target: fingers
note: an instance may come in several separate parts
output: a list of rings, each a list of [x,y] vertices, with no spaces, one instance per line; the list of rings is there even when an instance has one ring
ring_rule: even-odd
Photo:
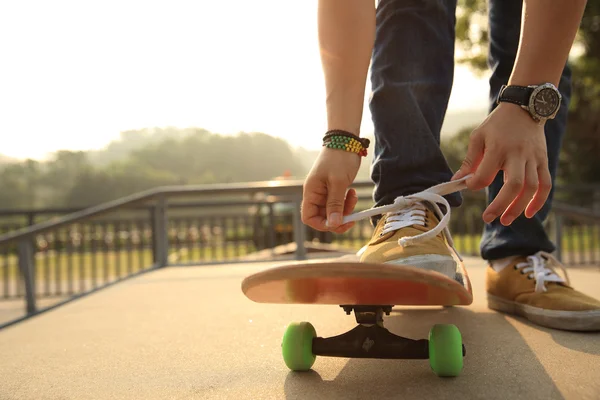
[[[339,227],[333,230],[333,232],[340,234],[344,233],[350,229],[355,225],[355,222],[353,221],[339,226]]]
[[[538,188],[538,174],[535,162],[528,162],[525,167],[524,174],[524,181],[519,194],[509,206],[503,214],[500,221],[502,224],[508,226],[522,213],[533,197]]]
[[[468,175],[473,174],[466,182],[466,186],[471,190],[477,191],[492,185],[500,170],[504,171],[504,184],[495,198],[483,214],[484,222],[489,223],[501,216],[500,222],[508,226],[524,212],[526,217],[530,218],[542,208],[550,193],[552,184],[548,166],[548,157],[543,126],[532,121],[525,113],[512,105],[499,105],[489,116],[471,135],[467,155],[460,168],[451,180],[461,179]]]
[[[301,214],[303,223],[312,228],[321,231],[327,231],[329,230],[326,225],[326,217],[319,212],[320,208],[318,205],[307,201],[303,201]]]
[[[329,230],[326,225],[326,214],[321,211],[326,203],[327,197],[327,187],[317,179],[310,178],[306,180],[303,190],[303,197],[301,207],[301,219],[303,223],[312,228],[321,231],[327,231]]]
[[[326,214],[327,216],[326,227],[332,230],[337,228],[341,225],[342,221],[345,202],[345,198],[347,186],[343,181],[335,180],[331,179],[327,187]]]
[[[545,164],[539,166],[537,170],[538,178],[538,189],[534,197],[529,204],[525,211],[525,215],[527,218],[531,218],[542,208],[546,201],[550,193],[552,186],[552,181],[550,173],[548,167],[547,163],[543,163]]]
[[[523,166],[524,161],[517,158],[513,158],[508,162],[504,170],[505,180],[502,188],[494,200],[483,214],[483,218],[486,223],[490,223],[499,216],[502,215],[500,221],[503,225],[508,226],[526,210],[526,215],[529,219],[542,207],[549,193],[551,186],[551,179],[547,167],[537,167],[535,161],[529,161]]]
[[[353,196],[350,192],[346,196],[346,200],[344,208],[344,215],[348,215],[351,214],[358,199],[357,197],[354,197],[357,200],[353,200]],[[344,233],[355,225],[355,221],[343,224],[334,229],[329,228],[325,227],[325,230],[337,233],[339,234]],[[321,207],[319,211],[320,216],[326,221],[326,212],[325,207]],[[352,188],[351,191],[355,191]]]
[[[358,201],[358,197],[356,193],[355,189],[349,189],[346,195],[343,212],[344,216],[348,215],[352,213]],[[355,221],[340,225],[339,227],[333,230],[333,232],[340,234],[345,232],[352,228],[355,224]]]
[[[329,186],[317,184],[308,179],[305,184],[302,204],[301,209],[302,222],[312,228],[321,231],[331,231],[337,233],[343,233],[353,227],[355,223],[353,222],[342,224],[342,215],[348,215],[352,213],[358,201],[358,197],[354,188],[345,193],[346,187],[342,184],[342,209],[339,211],[338,202],[338,197],[330,195],[333,189]],[[340,219],[337,226],[329,225],[327,221],[332,212],[336,212],[340,212]],[[333,207],[326,207],[329,205],[333,205]]]
[[[356,193],[355,189],[350,189],[347,194],[346,192],[343,211],[343,217],[352,213],[358,201],[358,197]],[[355,221],[344,224],[342,224],[337,227],[328,227],[330,231],[334,232],[339,234],[344,233],[350,229],[355,225]]]
[[[484,152],[484,141],[482,136],[477,130],[471,137],[469,143],[466,155],[459,170],[455,173],[451,180],[455,180],[460,179],[467,175],[476,169],[483,156]]]
[[[346,195],[343,213],[344,216],[348,215],[352,213],[358,201],[358,197],[355,189],[351,188]]]
[[[513,157],[507,161],[504,169],[505,181],[501,189],[498,194],[483,214],[483,218],[486,223],[490,223],[504,212],[517,196],[521,193],[525,179],[524,161],[519,159],[518,157]]]
[[[503,159],[502,154],[492,149],[487,149],[481,161],[472,177],[465,182],[469,189],[475,191],[482,189],[490,185],[501,168]]]

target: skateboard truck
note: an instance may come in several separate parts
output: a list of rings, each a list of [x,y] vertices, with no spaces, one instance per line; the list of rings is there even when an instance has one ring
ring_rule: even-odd
[[[361,306],[341,305],[348,316],[353,310],[358,326],[346,333],[328,338],[315,337],[312,341],[312,351],[314,355],[337,357],[362,358],[393,359],[429,359],[429,340],[425,339],[417,340],[407,338],[396,335],[383,327],[383,315],[389,315],[393,306]],[[463,344],[462,349],[462,355],[465,356],[466,352]]]
[[[392,305],[340,305],[348,316],[353,312],[358,325],[348,332],[328,338],[317,337],[313,326],[308,321],[289,325],[284,337],[283,346],[284,359],[289,368],[296,371],[309,370],[317,356],[354,358],[389,359],[429,359],[431,367],[438,376],[457,376],[463,368],[463,357],[467,354],[460,333],[455,325],[436,325],[430,330],[429,339],[410,339],[393,334],[383,326],[383,315],[389,315],[392,309]]]
[[[373,324],[379,324],[383,325],[383,314],[388,315],[392,312],[392,306],[363,306],[341,305],[347,315],[350,315],[354,310],[357,323],[362,324],[368,325]]]

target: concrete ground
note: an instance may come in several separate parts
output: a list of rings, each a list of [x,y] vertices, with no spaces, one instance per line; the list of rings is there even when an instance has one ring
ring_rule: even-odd
[[[240,284],[245,275],[267,267],[271,264],[222,265],[207,267],[173,267],[139,276],[0,331],[0,399],[312,399],[526,399],[600,399],[600,333],[573,333],[539,328],[521,319],[490,311],[485,307],[483,263],[476,259],[466,259],[475,290],[475,303],[470,307],[421,309],[399,308],[386,319],[386,327],[395,333],[414,338],[424,338],[434,323],[454,323],[460,328],[467,351],[463,373],[458,378],[439,378],[432,373],[426,360],[365,360],[318,357],[311,373],[291,373],[282,361],[280,343],[286,324],[292,321],[305,320],[312,322],[320,336],[332,336],[355,327],[354,316],[347,316],[336,306],[277,305],[253,303],[242,295]],[[596,270],[570,269],[572,283],[586,293],[600,298],[600,274]]]

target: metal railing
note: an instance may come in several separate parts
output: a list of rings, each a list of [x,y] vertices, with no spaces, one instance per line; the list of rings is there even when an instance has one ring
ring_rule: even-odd
[[[312,250],[356,251],[371,238],[372,228],[368,220],[361,220],[347,233],[340,235],[315,231],[304,226],[300,219],[302,181],[278,181],[233,185],[212,185],[159,188],[72,213],[0,235],[0,299],[25,301],[27,314],[31,315],[43,309],[37,300],[53,298],[66,301],[138,274],[169,265],[190,265],[257,261],[283,257],[302,259]],[[600,214],[582,208],[555,203],[548,227],[558,246],[557,255],[568,265],[600,265]],[[479,242],[483,226],[481,215],[486,205],[484,192],[463,192],[464,206],[454,209],[450,227],[459,253],[475,256],[479,254]],[[357,182],[353,185],[359,192],[358,210],[371,207],[372,182]]]
[[[84,210],[87,207],[55,207],[53,208],[37,208],[31,209],[27,208],[19,209],[0,209],[0,235],[15,230],[49,220],[55,220],[65,215]],[[600,184],[561,184],[554,187],[554,198],[560,203],[575,205],[587,211],[591,210],[593,212],[600,213]],[[196,206],[192,203],[187,204],[177,204],[169,206],[170,209],[179,208],[188,208]],[[361,182],[361,184],[370,185],[370,182]],[[145,209],[142,205],[137,209]]]
[[[584,208],[576,206],[571,206],[558,202],[553,204],[553,209],[549,223],[549,228],[553,234],[553,239],[556,246],[556,255],[559,260],[568,266],[600,266],[600,213],[590,211]]]
[[[42,295],[72,298],[96,290],[131,276],[168,265],[176,262],[180,246],[176,226],[182,224],[180,205],[174,203],[200,197],[209,198],[209,202],[196,209],[186,220],[194,219],[198,222],[193,229],[201,234],[208,232],[208,240],[195,242],[200,254],[197,258],[232,262],[241,255],[240,240],[234,247],[223,238],[228,236],[226,225],[234,221],[247,220],[249,202],[275,208],[279,204],[290,203],[293,238],[303,244],[306,232],[300,219],[301,181],[271,181],[243,184],[163,187],[147,191],[69,214],[55,220],[47,220],[30,227],[23,228],[0,235],[0,298],[25,298],[26,314],[31,315],[41,310],[36,303]],[[306,258],[306,250],[302,244],[295,251],[296,259]],[[253,246],[247,246],[245,253],[253,251]],[[269,240],[269,234],[258,240]],[[236,239],[242,238],[242,232],[238,232]],[[246,204],[238,204],[245,197]],[[123,229],[124,225],[134,228]],[[172,212],[166,212],[172,206]]]

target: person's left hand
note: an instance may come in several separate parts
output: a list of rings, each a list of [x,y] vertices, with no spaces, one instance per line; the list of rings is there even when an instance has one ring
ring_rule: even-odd
[[[490,186],[500,169],[504,174],[504,184],[499,193],[483,214],[483,220],[488,224],[501,215],[500,222],[504,225],[510,225],[525,209],[525,216],[530,219],[542,208],[550,192],[552,184],[549,168],[544,126],[534,121],[528,113],[517,105],[509,103],[501,103],[478,128],[472,132],[466,156],[460,168],[451,179],[457,180],[473,172],[473,177],[467,179],[466,184],[469,189],[477,190]]]

